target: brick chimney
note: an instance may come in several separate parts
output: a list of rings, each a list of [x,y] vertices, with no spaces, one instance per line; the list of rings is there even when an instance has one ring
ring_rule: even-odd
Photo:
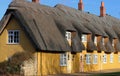
[[[79,10],[83,11],[84,7],[82,0],[79,0],[78,6],[78,10]]]
[[[100,17],[104,17],[106,15],[106,11],[104,6],[104,2],[101,2],[100,11]]]
[[[39,0],[32,0],[32,2],[39,3]]]

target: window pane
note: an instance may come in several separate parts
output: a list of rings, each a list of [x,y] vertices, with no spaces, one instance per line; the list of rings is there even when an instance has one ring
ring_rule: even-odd
[[[97,57],[97,55],[93,55],[93,64],[97,64],[98,55]]]
[[[86,57],[86,64],[90,64],[91,56],[92,55],[87,54]]]
[[[94,43],[97,43],[97,36],[95,36],[94,41]]]
[[[120,56],[119,54],[118,57],[119,60],[118,60],[120,63]]]
[[[103,55],[103,63],[107,63],[107,55],[105,55],[107,54]]]
[[[60,56],[60,65],[62,66],[66,66],[67,64],[67,57],[66,53],[62,54]]]
[[[81,36],[82,42],[87,42],[87,35],[83,34],[82,33],[82,38]]]
[[[110,63],[113,63],[113,54],[110,54]]]
[[[19,31],[17,30],[9,30],[8,33],[8,43],[19,43]]]
[[[71,41],[71,32],[66,31],[66,35],[65,35],[67,40],[69,40],[70,39]]]
[[[112,45],[114,48],[114,40],[113,38]]]
[[[104,42],[104,38],[102,38],[102,40],[103,46],[105,43]]]

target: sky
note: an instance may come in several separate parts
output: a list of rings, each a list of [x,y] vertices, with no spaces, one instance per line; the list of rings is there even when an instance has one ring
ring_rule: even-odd
[[[100,9],[101,1],[104,1],[106,10],[106,14],[113,16],[120,19],[120,0],[83,0],[84,6],[84,11],[87,12],[91,12],[89,13],[94,14],[98,16],[99,16],[100,12]],[[79,0],[40,0],[40,4],[41,4],[53,7],[57,4],[61,4],[77,9],[78,8],[78,4]],[[12,0],[0,0],[0,20],[1,20],[7,9],[11,1],[12,3]],[[29,0],[27,1],[31,1],[33,0]]]

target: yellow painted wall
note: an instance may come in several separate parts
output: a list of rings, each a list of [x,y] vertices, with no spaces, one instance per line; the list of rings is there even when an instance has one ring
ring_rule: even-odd
[[[103,70],[110,69],[120,68],[119,64],[120,66],[120,62],[118,60],[118,54],[114,54],[113,52],[113,63],[110,62],[110,54],[107,54],[103,52],[105,51],[103,51],[100,53],[96,52],[98,51],[89,52],[91,53],[86,52],[86,50],[83,51],[79,54],[82,54],[84,57],[83,64],[84,62],[83,68],[84,66],[83,70],[84,68],[84,72],[95,71]],[[90,54],[91,56],[91,63],[90,64],[86,64],[86,54]],[[97,64],[93,64],[93,55],[96,54],[98,55],[98,63]],[[107,63],[103,63],[103,58],[100,58],[105,54],[107,55]],[[78,61],[78,59],[76,59],[77,61]],[[79,67],[81,65],[80,63]],[[77,69],[77,68],[76,67],[76,69]],[[80,70],[79,69],[79,71],[80,71]],[[77,62],[77,63],[78,63],[78,62]]]
[[[3,31],[0,36],[0,62],[5,61],[5,60],[13,55],[18,52],[29,51],[33,52],[32,51],[34,52],[35,50],[31,43],[25,34],[23,30],[14,18],[13,18],[11,19],[10,20],[7,25]],[[8,42],[8,30],[19,30],[20,32],[20,43],[18,44],[10,44],[6,43]]]
[[[110,54],[107,54],[107,63],[102,63],[103,67],[101,68],[106,69],[111,69],[120,68],[119,64],[120,66],[120,64],[118,60],[118,54],[120,53],[115,54],[114,52],[113,54],[113,63],[110,62]]]
[[[120,66],[120,62],[118,61],[118,57],[120,54],[120,52],[116,53],[112,52],[113,54],[113,63],[110,62],[110,54],[112,53],[105,53],[104,51],[98,52],[97,51],[97,50],[92,51],[94,52],[88,52],[85,50],[81,50],[83,51],[79,54],[82,54],[84,57],[83,63],[84,63],[83,67],[85,68],[83,68],[84,72],[94,71],[98,71],[102,70],[111,69],[120,68],[119,64]],[[90,54],[91,56],[91,63],[90,64],[86,64],[86,54]],[[96,54],[98,55],[98,63],[97,64],[93,64],[93,55]],[[107,63],[103,63],[103,55],[106,54],[107,56]],[[85,42],[82,43],[86,46],[84,47],[87,47],[87,43]],[[96,45],[97,45],[97,44],[96,43]],[[81,65],[81,64],[80,63],[80,65]]]
[[[79,72],[80,72],[80,53],[74,53],[76,54],[72,54],[72,73]]]
[[[40,76],[45,75],[56,74],[67,73],[67,66],[60,66],[60,53],[56,53],[48,52],[49,53],[45,52],[38,52],[38,75],[42,75]],[[41,64],[42,64],[42,65],[41,66]]]

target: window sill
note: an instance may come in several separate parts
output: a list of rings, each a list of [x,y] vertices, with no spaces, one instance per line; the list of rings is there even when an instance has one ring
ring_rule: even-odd
[[[80,42],[87,43],[87,41],[86,41],[82,41]]]
[[[19,45],[19,43],[7,43],[7,45]]]
[[[67,65],[59,65],[62,67],[67,67]]]
[[[107,62],[102,62],[105,64],[107,64]]]
[[[90,65],[90,63],[85,63],[88,65]]]

